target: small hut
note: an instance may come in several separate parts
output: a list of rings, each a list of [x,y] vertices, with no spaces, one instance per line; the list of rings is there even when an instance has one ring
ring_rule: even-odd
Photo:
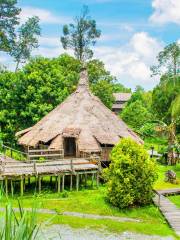
[[[120,138],[129,137],[140,143],[144,143],[125,123],[102,103],[99,98],[93,95],[89,89],[88,76],[87,70],[84,68],[81,72],[78,86],[75,92],[70,95],[66,100],[49,113],[33,126],[17,133],[19,144],[24,146],[27,149],[36,149],[59,150],[63,150],[63,157],[87,157],[95,154],[100,156],[102,161],[109,160],[109,153],[114,145],[118,142]]]

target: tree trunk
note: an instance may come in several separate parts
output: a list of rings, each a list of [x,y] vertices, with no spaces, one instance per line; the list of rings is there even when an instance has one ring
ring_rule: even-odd
[[[21,62],[17,61],[16,64],[15,72],[17,72],[19,67],[19,63]]]
[[[174,165],[176,164],[176,160],[174,156],[173,145],[174,147],[175,141],[175,124],[173,123],[171,123],[169,127],[168,140],[168,165]]]

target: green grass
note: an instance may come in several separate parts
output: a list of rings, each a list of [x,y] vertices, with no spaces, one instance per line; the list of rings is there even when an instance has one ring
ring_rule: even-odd
[[[158,190],[163,189],[177,188],[180,187],[180,164],[175,165],[177,166],[168,166],[158,165],[158,179],[155,184],[154,188]],[[176,172],[177,177],[179,181],[179,183],[177,184],[172,184],[168,182],[166,182],[164,181],[165,177],[165,172],[168,170],[172,170]]]
[[[167,147],[167,139],[164,137],[146,137],[144,140],[144,145],[146,149],[151,149],[152,145],[153,146],[155,150],[159,152],[160,151],[166,147]]]
[[[180,207],[180,195],[175,195],[177,196],[170,196],[168,197],[179,209]]]
[[[164,219],[157,208],[153,205],[148,206],[144,207],[140,207],[124,210],[120,210],[112,206],[106,201],[105,196],[105,189],[106,188],[102,187],[98,190],[84,190],[77,192],[70,192],[67,198],[63,198],[61,194],[45,194],[39,195],[35,197],[29,196],[25,196],[20,199],[24,207],[31,208],[35,201],[37,202],[36,207],[43,208],[54,209],[58,212],[61,213],[65,211],[69,211],[95,214],[127,217],[139,219],[142,221],[140,222],[124,222],[126,223],[109,220],[102,220],[86,219],[78,217],[64,216],[56,216],[51,219],[50,223],[59,224],[67,224],[75,228],[82,228],[87,227],[95,229],[100,229],[104,228],[111,232],[115,232],[119,233],[124,231],[128,231],[146,234],[166,236],[171,235],[175,236],[172,230],[168,226]],[[40,221],[45,221],[52,217],[52,215],[46,214],[38,214]],[[9,200],[13,205],[17,207],[17,202],[15,199],[9,198]],[[4,197],[2,200],[2,205],[4,205],[7,201]]]

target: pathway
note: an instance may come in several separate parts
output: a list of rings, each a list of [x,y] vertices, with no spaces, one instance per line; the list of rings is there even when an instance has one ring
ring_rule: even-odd
[[[169,190],[162,190],[156,191],[156,194],[154,198],[154,202],[159,208],[162,213],[169,224],[176,233],[176,234],[180,236],[180,209],[175,206],[175,204],[173,204],[168,198],[164,197],[171,194],[178,194],[180,193],[180,189],[173,189]]]
[[[37,214],[38,213],[45,214],[53,214],[66,216],[70,216],[83,218],[90,219],[106,219],[121,222],[141,222],[141,220],[133,218],[125,217],[110,216],[102,215],[90,214],[75,212],[59,212],[55,210],[51,209],[36,209]],[[23,210],[29,211],[33,211],[32,210],[31,208],[23,208]],[[14,208],[12,209],[16,212],[19,212],[19,208]],[[2,212],[6,209],[4,208],[0,208],[0,211]]]

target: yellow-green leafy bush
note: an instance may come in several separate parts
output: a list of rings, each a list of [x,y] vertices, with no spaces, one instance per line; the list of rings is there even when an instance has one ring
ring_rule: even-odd
[[[154,160],[149,158],[149,156],[147,152],[142,145],[140,145],[128,138],[124,138],[114,147],[110,155],[111,161],[109,168],[105,170],[104,175],[107,182],[107,197],[110,202],[115,206],[122,208],[137,205],[146,205],[152,201],[153,193],[153,184],[157,177],[156,166]]]

